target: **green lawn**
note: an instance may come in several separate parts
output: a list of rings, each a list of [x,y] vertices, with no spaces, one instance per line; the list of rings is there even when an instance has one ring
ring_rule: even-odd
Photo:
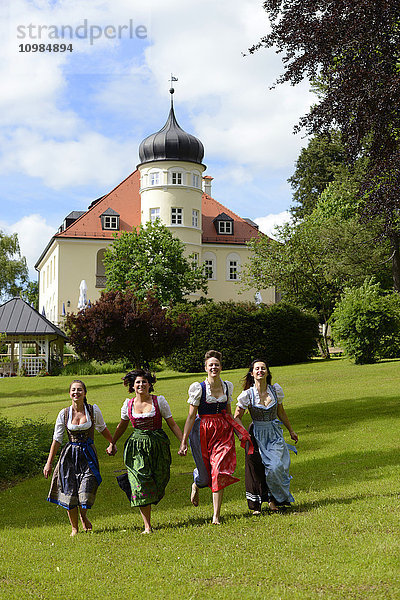
[[[285,408],[299,438],[298,455],[292,457],[292,491],[297,504],[285,514],[254,517],[248,512],[244,496],[244,454],[237,443],[239,483],[226,489],[222,511],[223,525],[211,526],[211,493],[204,489],[197,510],[189,502],[192,459],[177,457],[178,441],[172,437],[173,466],[166,496],[153,512],[154,535],[141,536],[142,525],[138,510],[132,509],[115,482],[115,472],[122,468],[122,439],[117,456],[110,458],[103,453],[107,442],[96,433],[103,482],[90,515],[95,532],[70,538],[66,512],[45,501],[50,482],[38,475],[0,493],[1,546],[0,551],[0,598],[29,598],[49,600],[66,600],[116,598],[253,599],[287,600],[338,599],[400,599],[400,558],[399,433],[400,361],[390,361],[368,366],[356,366],[344,359],[273,368],[273,381],[281,383],[286,395]],[[0,415],[13,420],[26,415],[53,423],[60,408],[67,405],[69,378],[0,379]],[[98,403],[111,430],[115,429],[126,392],[119,375],[85,376],[89,401]],[[155,391],[166,396],[178,423],[183,426],[187,411],[187,387],[198,376],[165,372],[159,374]],[[233,382],[238,395],[243,371],[232,371],[224,375]]]

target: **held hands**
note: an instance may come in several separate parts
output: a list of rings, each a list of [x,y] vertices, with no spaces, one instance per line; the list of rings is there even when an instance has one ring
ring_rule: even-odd
[[[117,452],[117,448],[115,443],[114,445],[111,441],[108,447],[107,446],[106,453],[110,456],[114,456]]]
[[[182,440],[180,447],[178,451],[178,455],[183,456],[185,456],[187,453],[188,445],[187,447],[187,442]]]

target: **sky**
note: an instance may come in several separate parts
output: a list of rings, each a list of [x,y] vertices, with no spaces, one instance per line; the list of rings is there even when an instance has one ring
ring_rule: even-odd
[[[109,192],[137,168],[139,142],[163,126],[169,114],[171,74],[178,80],[173,83],[175,114],[181,127],[201,140],[205,148],[205,174],[213,177],[212,196],[239,215],[254,220],[265,233],[271,234],[275,225],[288,220],[288,210],[292,202],[292,190],[286,180],[294,173],[296,159],[308,140],[301,134],[294,135],[293,128],[314,100],[306,82],[295,87],[285,85],[270,89],[282,69],[281,58],[272,50],[261,50],[252,55],[246,51],[267,32],[269,24],[260,0],[84,0],[0,0],[0,78],[0,229],[7,234],[17,232],[22,253],[27,259],[31,279],[36,280],[35,263],[67,214],[73,210],[85,210],[93,200]],[[54,44],[65,45],[65,51],[54,51]]]

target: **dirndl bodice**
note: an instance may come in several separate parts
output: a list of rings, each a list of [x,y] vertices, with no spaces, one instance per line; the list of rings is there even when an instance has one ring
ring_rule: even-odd
[[[248,408],[248,409],[253,421],[273,421],[277,419],[278,401],[276,393],[272,386],[268,385],[268,392],[274,401],[272,405],[268,407],[256,405],[256,398],[255,393],[253,388],[250,388],[251,398],[251,403]]]
[[[134,416],[132,412],[133,405],[134,399],[131,399],[128,404],[128,415],[132,425],[134,429],[139,429],[143,431],[153,431],[162,429],[162,416],[159,407],[157,397],[156,395],[152,395],[152,400],[155,411],[154,415],[150,416],[146,413],[142,415],[138,416]]]

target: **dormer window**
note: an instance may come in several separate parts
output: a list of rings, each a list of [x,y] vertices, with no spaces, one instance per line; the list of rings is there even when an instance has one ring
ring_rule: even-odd
[[[234,231],[234,220],[229,216],[225,213],[220,213],[213,221],[215,227],[218,234],[223,235],[233,235]]]
[[[111,208],[109,208],[100,216],[103,230],[112,230],[116,231],[119,230],[120,224],[120,215],[115,211]]]

